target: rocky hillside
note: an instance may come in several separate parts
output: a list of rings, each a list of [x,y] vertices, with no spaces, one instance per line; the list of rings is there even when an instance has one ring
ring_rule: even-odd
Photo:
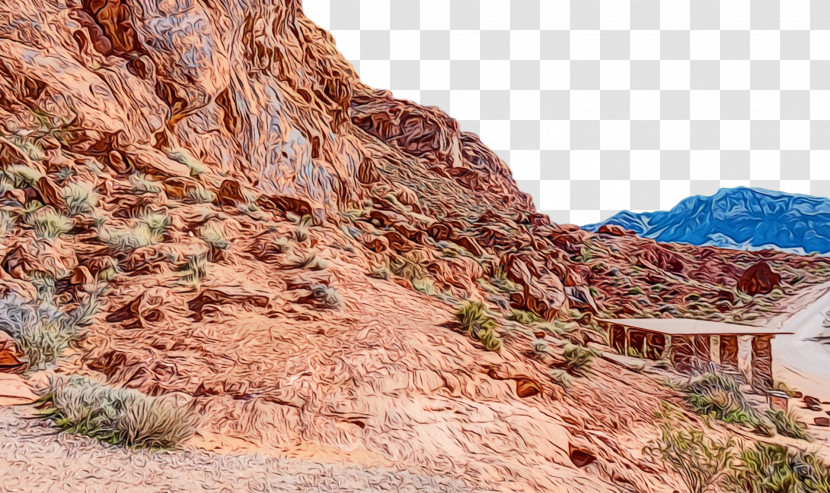
[[[478,490],[625,491],[673,491],[682,480],[664,464],[643,458],[644,441],[660,432],[652,417],[663,399],[679,403],[678,396],[660,385],[665,376],[632,371],[598,358],[587,377],[581,370],[589,346],[606,342],[595,316],[694,316],[746,322],[771,316],[791,294],[826,279],[828,264],[819,258],[659,244],[608,226],[595,233],[549,222],[517,188],[506,166],[472,134],[460,132],[456,122],[436,108],[425,108],[363,85],[327,34],[304,17],[299,0],[8,0],[0,5],[0,268],[0,300],[5,308],[0,325],[20,347],[6,351],[9,363],[37,391],[52,376],[53,417],[58,426],[96,436],[95,430],[77,428],[66,411],[74,394],[53,391],[61,375],[82,375],[111,388],[137,390],[116,395],[129,403],[143,395],[173,400],[193,412],[195,433],[177,434],[184,447],[228,453],[255,453],[325,463],[342,461],[380,472],[392,467]],[[97,434],[112,441],[139,444],[141,437]],[[753,279],[753,273],[770,271],[775,282]],[[96,384],[85,395],[109,395]]]
[[[640,236],[663,242],[678,242],[696,245],[712,245],[726,248],[747,249],[774,249],[796,253],[830,254],[830,199],[754,188],[739,187],[730,189],[722,189],[713,196],[696,196],[685,199],[669,211],[635,213],[624,211],[601,223],[585,226],[586,230],[595,231],[603,225],[615,225],[634,232]]]

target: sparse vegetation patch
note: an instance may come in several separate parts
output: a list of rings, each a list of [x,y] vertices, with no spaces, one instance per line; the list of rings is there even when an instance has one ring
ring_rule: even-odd
[[[118,389],[80,376],[74,376],[67,378],[57,378],[52,381],[49,390],[40,400],[42,415],[53,421],[57,427],[64,431],[86,435],[111,444],[135,448],[162,449],[175,449],[192,436],[198,424],[198,416],[188,407],[180,407],[170,398],[149,396],[132,389]]]
[[[487,312],[486,308],[482,303],[475,301],[467,301],[456,313],[456,317],[460,324],[462,329],[466,331],[472,338],[481,342],[487,350],[494,351],[498,351],[501,347],[502,342],[496,330],[496,322]]]

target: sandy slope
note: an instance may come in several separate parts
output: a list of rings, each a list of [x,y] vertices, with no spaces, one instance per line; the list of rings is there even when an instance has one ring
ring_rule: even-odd
[[[426,476],[404,470],[273,458],[260,455],[224,455],[201,451],[188,451],[153,453],[106,446],[94,439],[57,432],[44,421],[25,419],[30,412],[25,408],[0,407],[0,492],[42,491],[56,492],[101,491],[137,492],[158,491],[195,491],[218,492],[243,491],[388,491],[421,492],[473,491],[471,487],[458,480],[439,476]]]

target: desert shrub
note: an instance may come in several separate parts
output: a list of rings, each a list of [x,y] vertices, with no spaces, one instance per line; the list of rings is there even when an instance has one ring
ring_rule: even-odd
[[[315,271],[324,270],[328,268],[330,264],[327,260],[318,256],[317,253],[312,251],[304,255],[296,255],[287,262],[288,266],[295,268],[300,268]]]
[[[295,233],[296,240],[301,243],[308,241],[309,237],[309,229],[313,222],[313,218],[310,214],[306,214],[299,219]]]
[[[475,301],[467,301],[456,313],[456,318],[459,322],[462,329],[466,331],[472,338],[481,342],[487,350],[494,351],[498,351],[501,347],[501,340],[496,330],[496,323],[494,319],[488,315],[486,308],[482,303]]]
[[[760,442],[756,442],[754,448],[746,449],[741,453],[739,462],[727,479],[727,489],[736,493],[752,492],[765,493],[830,493],[830,467],[822,462],[815,454],[801,451],[794,451],[784,446]]]
[[[99,271],[96,277],[98,280],[107,282],[115,279],[119,275],[120,271],[118,260],[108,256],[106,266],[100,271]]]
[[[206,166],[188,151],[184,149],[176,148],[177,149],[172,149],[167,152],[168,157],[187,166],[190,170],[190,176],[195,177],[205,172],[206,170]]]
[[[540,316],[535,313],[528,311],[516,309],[511,312],[511,314],[506,317],[510,320],[515,321],[522,324],[527,325],[545,322]]]
[[[212,250],[225,250],[230,246],[230,242],[225,238],[223,232],[214,224],[210,223],[201,227],[198,231],[198,236],[204,241],[205,241]]]
[[[341,306],[342,302],[342,298],[337,289],[331,286],[319,283],[314,283],[309,286],[315,299],[323,306],[330,309],[335,309]]]
[[[386,280],[390,279],[392,275],[389,269],[384,265],[376,265],[372,267],[372,268],[369,274],[371,277],[379,279]]]
[[[56,288],[55,277],[49,272],[40,270],[30,271],[30,282],[37,291],[37,300],[51,303],[53,300]]]
[[[20,188],[33,187],[43,175],[36,169],[23,165],[12,165],[5,168],[5,174],[13,183],[16,188]]]
[[[679,386],[680,390],[686,393],[686,402],[693,411],[699,414],[717,419],[728,423],[745,424],[754,428],[760,432],[768,435],[772,433],[772,428],[760,412],[754,408],[740,389],[738,382],[726,374],[706,372]]]
[[[792,411],[776,410],[767,410],[765,414],[780,435],[798,439],[806,440],[810,440],[805,424],[799,421]]]
[[[209,263],[207,255],[204,253],[189,255],[181,269],[182,275],[181,280],[187,283],[197,283],[207,275]]]
[[[71,177],[78,175],[73,168],[67,166],[63,166],[55,173],[55,177],[58,182],[62,182],[66,180]]]
[[[9,212],[0,210],[0,239],[1,239],[14,228],[14,219]]]
[[[521,291],[521,286],[507,278],[504,270],[498,269],[489,280],[489,283],[495,287],[499,292],[508,294]]]
[[[147,226],[151,232],[162,236],[165,234],[172,224],[172,220],[170,216],[164,213],[159,213],[148,211],[141,215],[139,221]]]
[[[91,184],[71,184],[62,190],[67,209],[72,216],[91,212],[97,204],[97,198]]]
[[[552,381],[564,389],[568,389],[572,386],[573,382],[572,378],[566,371],[559,369],[552,369],[549,374]]]
[[[79,376],[53,379],[47,392],[40,400],[41,414],[51,420],[60,430],[89,436],[108,443],[134,448],[165,449],[175,449],[194,434],[198,423],[198,417],[189,406],[182,407],[175,404],[171,398],[149,396],[135,390],[119,389]]]
[[[105,243],[111,248],[116,251],[123,252],[128,252],[143,247],[154,245],[161,242],[163,239],[159,233],[152,231],[148,225],[144,223],[140,223],[133,227],[119,228],[104,228],[99,231],[99,239]]]
[[[216,198],[215,193],[211,191],[200,185],[193,187],[188,189],[186,193],[187,198],[194,202],[203,204],[215,202]]]
[[[38,303],[26,300],[16,293],[11,293],[0,299],[0,329],[12,336],[26,356],[29,369],[41,369],[58,359],[67,347],[82,336],[80,327],[88,324],[99,306],[97,294],[92,294],[83,300],[73,312],[67,313],[48,303]]]
[[[411,281],[415,279],[420,279],[426,275],[426,268],[418,257],[402,255],[401,256],[397,256],[391,260],[389,266],[392,273]]]
[[[128,178],[133,187],[135,192],[142,193],[152,193],[159,194],[163,189],[162,184],[148,175],[141,173],[135,173]]]
[[[0,194],[4,194],[6,192],[14,189],[15,185],[13,181],[3,172],[0,171]]]
[[[56,238],[71,231],[73,227],[73,223],[71,219],[57,212],[47,211],[49,212],[40,212],[33,215],[30,220],[32,226],[37,236],[41,238]]]
[[[437,293],[434,280],[429,278],[419,278],[412,281],[413,288],[417,291],[427,295],[433,295]]]
[[[564,368],[569,374],[578,374],[583,373],[589,369],[593,363],[595,355],[593,351],[580,345],[573,344],[569,344],[564,348],[563,355],[565,359]]]
[[[23,206],[24,217],[31,223],[31,219],[32,215],[44,207],[44,204],[38,200],[33,199],[26,202]]]
[[[723,442],[708,438],[702,430],[689,429],[670,417],[668,410],[664,405],[664,413],[657,412],[657,417],[661,419],[660,436],[647,444],[643,451],[646,456],[663,462],[678,474],[689,491],[693,493],[702,493],[708,490],[718,491],[718,487],[726,481],[726,476],[734,461],[734,439]]]

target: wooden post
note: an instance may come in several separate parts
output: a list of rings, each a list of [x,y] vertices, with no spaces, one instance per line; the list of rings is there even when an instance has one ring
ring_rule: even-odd
[[[648,333],[646,340],[646,350],[645,354],[646,358],[653,360],[657,360],[661,358],[665,350],[666,344],[666,339],[664,335],[659,333]]]
[[[735,335],[721,335],[719,348],[720,352],[720,359],[719,363],[724,370],[737,373],[739,371],[738,362],[738,352],[739,348],[738,343],[738,337]]]
[[[696,368],[703,368],[711,362],[711,349],[710,336],[699,335],[694,336],[694,348],[695,364]]]
[[[612,348],[614,348],[619,354],[624,354],[625,348],[626,332],[624,327],[616,324],[612,324],[609,331],[609,342]]]
[[[752,357],[751,366],[752,370],[751,381],[752,386],[759,390],[769,390],[773,388],[772,359],[771,342],[772,336],[768,335],[755,335],[752,340]]]
[[[628,349],[626,349],[626,355],[629,355],[628,351],[632,348],[636,350],[638,355],[644,355],[644,348],[646,340],[646,333],[642,331],[633,329],[628,329]]]
[[[673,335],[671,339],[671,357],[674,367],[681,372],[691,372],[695,369],[694,358],[695,353],[692,338],[688,336],[677,336]]]

